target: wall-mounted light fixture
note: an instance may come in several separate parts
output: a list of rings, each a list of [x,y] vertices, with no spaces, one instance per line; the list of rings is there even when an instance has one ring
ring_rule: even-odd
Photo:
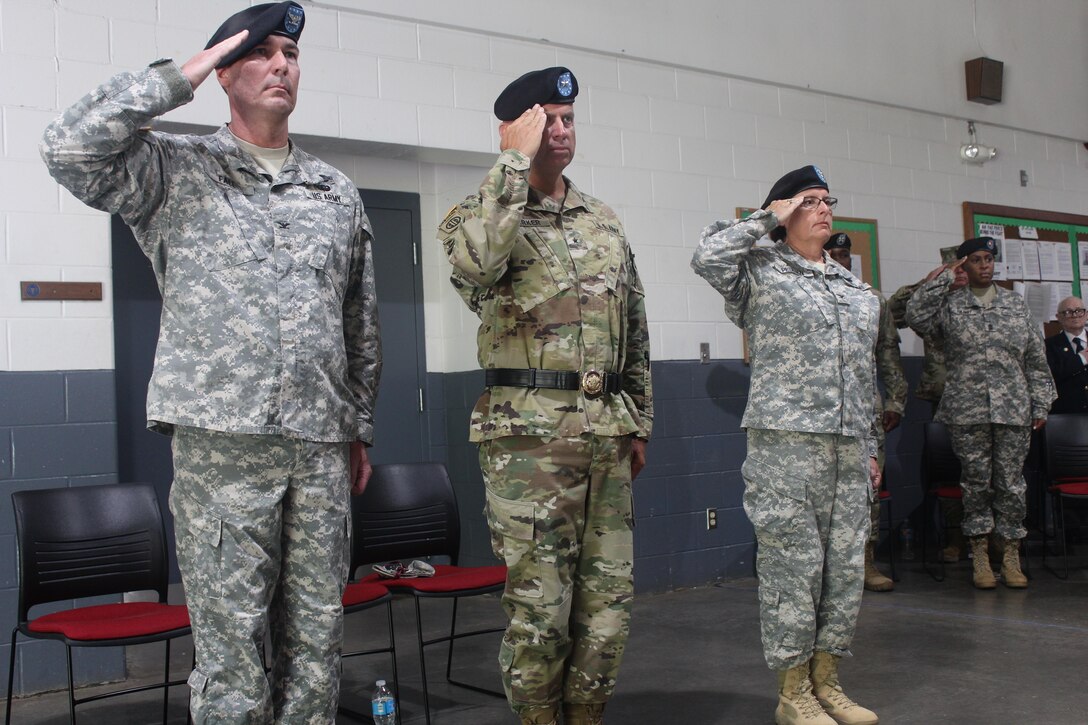
[[[980,165],[997,157],[997,149],[978,143],[976,137],[975,123],[968,121],[968,127],[970,142],[960,146],[960,157],[963,162]]]

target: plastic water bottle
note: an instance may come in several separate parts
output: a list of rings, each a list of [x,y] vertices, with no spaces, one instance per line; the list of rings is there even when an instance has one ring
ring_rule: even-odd
[[[901,541],[901,556],[903,560],[914,560],[914,553],[913,544],[914,542],[913,531],[908,522],[904,521],[901,525],[900,529]]]
[[[376,680],[376,689],[372,698],[372,715],[375,725],[395,725],[396,719],[396,701],[391,691],[386,685],[386,680]]]

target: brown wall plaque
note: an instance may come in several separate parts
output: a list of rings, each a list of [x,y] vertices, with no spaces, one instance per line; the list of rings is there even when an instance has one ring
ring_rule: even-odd
[[[21,281],[21,299],[30,301],[45,300],[51,301],[65,300],[102,301],[102,282],[61,282],[39,281]]]

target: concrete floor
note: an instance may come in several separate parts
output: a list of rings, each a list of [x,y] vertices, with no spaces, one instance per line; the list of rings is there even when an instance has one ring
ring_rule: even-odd
[[[1088,723],[1088,571],[1084,559],[1066,582],[1043,570],[1034,556],[1028,590],[975,591],[969,584],[970,562],[950,566],[946,582],[934,582],[916,562],[900,563],[901,580],[894,593],[865,595],[854,645],[855,658],[844,661],[840,671],[847,693],[881,715],[881,723],[955,724],[962,725]],[[668,722],[677,725],[771,724],[776,701],[774,675],[765,667],[760,648],[755,580],[735,580],[708,587],[636,598],[631,636],[618,687],[606,715],[610,725],[637,725]],[[432,718],[434,725],[478,725],[516,722],[503,700],[451,687],[443,681],[444,649],[435,647],[430,665]],[[410,601],[395,603],[403,722],[412,725],[424,722]],[[87,705],[76,711],[80,724],[133,725],[159,722],[160,699],[152,693]],[[367,710],[374,679],[391,677],[387,655],[345,660],[342,704]],[[498,688],[496,634],[477,642],[465,641],[458,649],[464,679]],[[12,721],[26,725],[52,725],[68,722],[64,692],[15,700]],[[348,619],[349,648],[378,643],[385,632],[384,611],[376,608]],[[501,624],[501,613],[495,596],[465,601],[462,607],[466,625]],[[185,688],[173,689],[170,723],[185,724]],[[134,658],[133,670],[147,672],[162,654],[158,644],[140,648],[155,655]],[[436,615],[429,621],[437,635],[448,611],[443,603],[425,602]],[[175,677],[188,666],[191,650],[188,641],[177,647]],[[63,667],[63,651],[57,646],[57,667]],[[342,715],[336,723],[357,722]]]

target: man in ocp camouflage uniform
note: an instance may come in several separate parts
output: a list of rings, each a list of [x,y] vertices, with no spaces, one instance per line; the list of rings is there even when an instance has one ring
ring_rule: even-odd
[[[919,335],[923,343],[923,370],[914,396],[930,403],[932,415],[936,413],[943,393],[947,374],[942,339],[930,335]],[[966,547],[962,531],[963,513],[962,500],[953,498],[940,498],[939,503],[947,535],[947,545],[938,555],[943,562],[957,563]],[[924,280],[899,288],[888,300],[888,308],[898,329],[907,328],[906,314],[907,304],[914,292],[924,284]],[[946,264],[955,263],[957,247],[940,248],[941,263]],[[958,289],[967,285],[967,274],[960,268],[955,268],[952,289]]]
[[[880,478],[874,429],[876,378],[874,351],[877,336],[879,304],[867,285],[831,261],[823,247],[831,235],[832,209],[837,203],[821,170],[808,165],[785,174],[772,187],[761,208],[745,219],[716,221],[704,230],[691,264],[695,271],[724,296],[726,315],[748,334],[751,365],[750,391],[741,427],[746,428],[748,449],[742,472],[745,482],[744,507],[756,533],[762,644],[767,665],[778,673],[777,725],[873,725],[877,715],[846,696],[838,680],[838,661],[849,652],[862,595],[864,546],[869,534],[869,508]],[[754,246],[765,235],[777,243],[771,248]]]
[[[875,430],[877,434],[878,447],[877,464],[884,471],[886,434],[897,428],[902,420],[908,388],[901,361],[899,336],[885,300],[879,290],[871,289],[880,304],[879,327],[875,352],[876,364],[879,378],[884,384],[885,396],[881,396],[878,390],[875,400],[876,410]],[[870,506],[870,536],[865,548],[864,573],[864,586],[866,590],[878,592],[892,591],[895,583],[876,567],[874,550],[879,540],[880,502],[878,497]],[[824,246],[831,258],[847,270],[851,270],[851,239],[845,232],[839,232],[832,235]]]
[[[471,310],[479,316],[478,354],[487,387],[472,413],[470,439],[478,443],[494,551],[510,569],[502,602],[510,621],[498,657],[508,701],[523,723],[556,724],[561,713],[567,725],[601,724],[605,705],[612,693],[628,633],[633,590],[631,482],[643,465],[652,423],[650,359],[643,290],[620,222],[609,206],[581,191],[561,173],[573,160],[575,149],[574,101],[579,87],[571,70],[559,67],[530,72],[510,84],[495,102],[502,152],[477,192],[452,209],[438,231],[453,268],[451,281]]]
[[[151,262],[164,301],[155,365],[147,396],[148,427],[173,436],[175,478],[170,493],[180,566],[193,629],[197,665],[190,677],[192,719],[197,723],[332,723],[336,716],[339,688],[343,587],[348,569],[349,489],[361,491],[369,475],[366,448],[373,436],[373,408],[381,365],[369,225],[354,185],[344,175],[291,143],[286,129],[298,88],[303,7],[286,2],[251,7],[228,18],[202,51],[180,67],[170,60],[157,61],[141,72],[120,74],[67,109],[45,132],[41,153],[54,177],[87,205],[122,216]],[[213,69],[230,105],[230,123],[210,136],[181,136],[143,130],[157,117],[188,102]],[[263,639],[271,633],[271,674],[264,671]]]

